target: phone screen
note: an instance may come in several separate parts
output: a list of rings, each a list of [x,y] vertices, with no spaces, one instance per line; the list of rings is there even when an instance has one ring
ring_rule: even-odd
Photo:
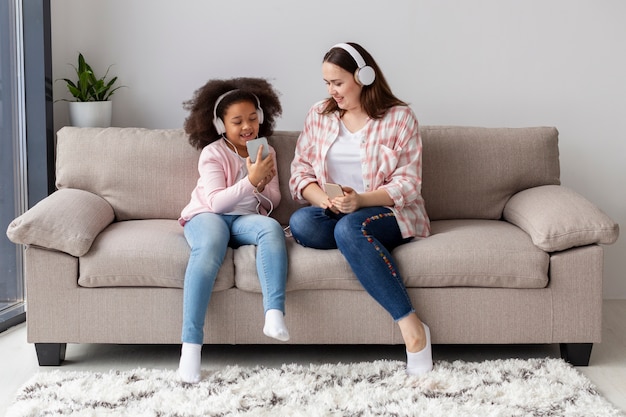
[[[247,147],[249,156],[252,162],[256,162],[257,155],[259,146],[263,145],[262,155],[262,159],[265,159],[269,154],[269,146],[266,137],[260,137],[260,138],[252,140],[246,142]]]

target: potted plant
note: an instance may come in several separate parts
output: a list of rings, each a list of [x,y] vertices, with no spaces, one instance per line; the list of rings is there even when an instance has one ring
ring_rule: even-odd
[[[74,97],[75,101],[65,100],[62,101],[69,101],[69,106],[70,124],[74,126],[83,127],[108,127],[111,125],[112,105],[110,98],[114,92],[123,86],[113,87],[117,80],[117,75],[107,80],[110,67],[108,68],[103,77],[97,77],[90,65],[86,61],[81,53],[78,54],[78,65],[73,67],[76,73],[77,81],[75,82],[67,78],[62,78],[66,83],[68,90]]]

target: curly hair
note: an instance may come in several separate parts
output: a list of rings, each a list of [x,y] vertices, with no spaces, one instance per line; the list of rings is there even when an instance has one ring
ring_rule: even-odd
[[[259,127],[259,136],[272,136],[274,129],[275,119],[283,113],[278,94],[267,80],[259,78],[251,78],[241,77],[241,78],[209,80],[205,85],[195,91],[193,98],[183,103],[183,107],[190,112],[184,123],[184,130],[189,136],[189,143],[198,149],[202,149],[207,145],[219,139],[220,135],[213,124],[214,110],[217,99],[223,94],[233,90],[238,90],[224,97],[215,110],[216,115],[222,119],[228,107],[234,103],[250,101],[256,108],[257,104],[257,96],[264,114],[264,121]]]
[[[383,117],[387,110],[396,105],[408,105],[406,103],[395,96],[392,92],[380,68],[372,56],[363,47],[356,43],[348,42],[348,44],[354,47],[362,57],[367,65],[374,69],[375,73],[375,80],[371,85],[363,86],[360,97],[360,101],[363,108],[370,118],[374,119],[378,119]],[[333,47],[324,55],[323,62],[328,62],[338,66],[352,74],[354,74],[358,68],[357,64],[350,54],[342,48],[338,47]],[[328,98],[322,113],[329,114],[338,111],[343,114],[344,110],[340,109],[334,99]]]

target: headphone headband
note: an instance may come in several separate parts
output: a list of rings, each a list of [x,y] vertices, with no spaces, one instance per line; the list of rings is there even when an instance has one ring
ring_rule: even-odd
[[[234,89],[226,92],[219,96],[216,101],[214,107],[213,116],[213,123],[215,127],[218,134],[222,134],[226,132],[225,127],[223,120],[217,116],[217,109],[222,100],[227,96],[235,92],[240,91],[240,89]],[[259,124],[263,124],[264,116],[259,97],[253,93],[249,93],[256,99],[257,105],[257,116]]]
[[[349,53],[357,65],[357,69],[355,73],[355,78],[358,83],[365,86],[370,85],[374,82],[375,78],[375,72],[373,68],[367,65],[364,59],[357,49],[351,45],[347,43],[339,43],[330,48],[340,48],[344,50]]]

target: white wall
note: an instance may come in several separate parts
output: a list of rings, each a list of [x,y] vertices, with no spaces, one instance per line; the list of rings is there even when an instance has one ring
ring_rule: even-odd
[[[52,7],[53,78],[70,77],[79,50],[98,72],[113,64],[112,71],[126,87],[114,95],[113,125],[155,128],[180,128],[186,115],[181,103],[209,79],[251,75],[269,78],[281,93],[284,112],[276,127],[282,130],[299,130],[309,105],[327,94],[319,71],[323,53],[336,42],[357,41],[369,50],[381,66],[395,93],[412,105],[422,124],[497,126],[515,127],[541,125],[556,126],[560,132],[562,183],[587,197],[622,225],[626,225],[626,2],[619,0],[401,0],[385,2],[373,0],[316,1],[268,0],[264,1],[148,0],[53,0]],[[626,240],[623,236],[616,244],[606,247],[604,297],[626,299]],[[68,124],[66,103],[55,103],[55,128]],[[61,81],[54,84],[54,99],[69,98]]]

